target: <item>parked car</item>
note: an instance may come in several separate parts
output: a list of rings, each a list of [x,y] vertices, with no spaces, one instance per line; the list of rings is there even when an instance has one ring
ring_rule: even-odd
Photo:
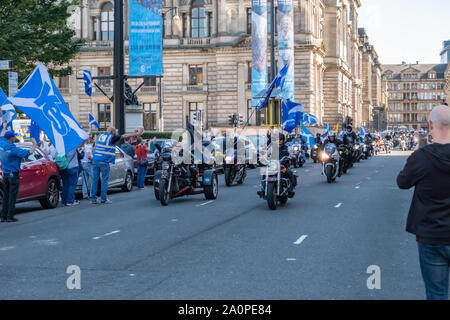
[[[20,179],[20,184],[17,202],[22,202],[35,200],[39,200],[42,207],[46,209],[56,208],[59,202],[60,182],[59,172],[55,163],[49,159],[41,149],[37,148],[36,151],[27,158],[22,160],[21,166],[21,170],[19,175]],[[17,146],[24,149],[31,149],[31,143],[18,143]],[[0,211],[3,201],[3,193],[1,188],[0,191]],[[3,184],[3,174],[0,167],[0,184]]]
[[[134,169],[133,158],[124,153],[125,152],[116,146],[115,152],[116,156],[115,164],[110,164],[110,172],[108,186],[108,190],[112,188],[122,188],[123,191],[128,192],[132,191],[133,185],[134,173]],[[76,193],[82,193],[82,187],[83,175],[79,175],[78,184],[77,183]],[[100,193],[101,180],[99,184],[98,192]]]

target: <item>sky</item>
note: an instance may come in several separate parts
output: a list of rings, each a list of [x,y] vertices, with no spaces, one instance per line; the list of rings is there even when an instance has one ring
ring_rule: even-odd
[[[407,63],[421,63],[425,64],[440,63],[440,55],[443,40],[450,40],[450,0],[361,0],[361,6],[359,10],[359,27],[365,28],[371,43],[378,54],[382,64],[400,64],[403,60]]]

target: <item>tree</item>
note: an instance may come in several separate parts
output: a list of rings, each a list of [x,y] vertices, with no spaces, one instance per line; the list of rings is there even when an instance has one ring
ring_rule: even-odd
[[[60,77],[70,75],[72,70],[68,63],[79,51],[84,41],[75,38],[75,31],[69,27],[67,21],[71,14],[71,7],[79,5],[79,0],[0,0],[0,60],[13,60],[14,70],[19,72],[19,83],[36,67],[39,61],[46,65],[51,75]],[[8,86],[7,72],[0,70],[0,85],[5,91]]]

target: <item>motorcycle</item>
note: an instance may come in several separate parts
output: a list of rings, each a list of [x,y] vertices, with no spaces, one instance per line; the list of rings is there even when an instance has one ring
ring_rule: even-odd
[[[315,164],[316,163],[319,161],[319,147],[317,144],[315,145],[311,148],[311,158]]]
[[[406,141],[403,139],[401,139],[400,144],[401,149],[402,151],[406,151],[407,149]]]
[[[408,149],[410,150],[414,150],[416,146],[419,142],[418,136],[417,138],[416,136],[412,138],[409,143]]]
[[[330,183],[334,182],[340,171],[340,155],[337,147],[332,143],[327,143],[324,148],[325,149],[321,152],[322,170],[322,175],[325,175],[327,178],[327,182]]]
[[[303,166],[306,161],[305,156],[305,150],[301,142],[300,142],[295,141],[290,144],[288,149],[292,156],[292,163],[295,168],[298,168]]]
[[[238,163],[237,159],[236,159],[234,151],[227,151],[227,154],[225,158],[224,171],[224,175],[226,186],[230,186],[235,180],[239,184],[243,184],[246,177],[246,163],[242,164]]]
[[[384,143],[385,150],[386,154],[392,153],[391,152],[391,147],[392,149],[391,142],[388,140],[387,139]]]
[[[278,203],[282,205],[286,204],[289,198],[288,193],[291,187],[291,182],[289,178],[285,175],[288,165],[291,160],[287,157],[284,157],[280,160],[270,160],[266,167],[261,168],[261,190],[257,192],[259,196],[267,201],[268,207],[272,210],[277,210]],[[281,164],[286,162],[287,166]],[[298,178],[294,175],[296,180]]]
[[[155,172],[154,186],[155,198],[160,201],[161,205],[168,206],[169,200],[186,195],[204,194],[207,200],[213,200],[217,198],[218,192],[218,179],[215,170],[208,167],[202,167],[202,165],[193,165],[175,164],[172,159],[171,151],[167,151],[162,154],[163,161],[161,170]]]

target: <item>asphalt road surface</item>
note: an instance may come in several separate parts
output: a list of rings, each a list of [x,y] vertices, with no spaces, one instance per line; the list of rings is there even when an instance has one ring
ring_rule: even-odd
[[[0,299],[425,299],[424,288],[421,278],[415,237],[405,232],[405,223],[412,192],[397,189],[395,178],[410,153],[395,151],[389,155],[381,155],[359,163],[334,184],[328,184],[320,172],[320,165],[310,161],[302,168],[297,170],[299,181],[295,198],[276,211],[269,211],[266,202],[258,197],[259,169],[250,170],[244,185],[225,187],[224,176],[220,175],[219,198],[208,202],[201,194],[172,200],[167,208],[155,200],[152,185],[145,190],[128,193],[117,192],[109,195],[113,203],[108,205],[92,205],[85,200],[78,207],[41,210],[38,202],[18,204],[18,223],[0,223]],[[80,289],[68,290],[67,285],[67,268],[74,265],[81,269]],[[379,266],[381,289],[367,289],[368,266]]]

